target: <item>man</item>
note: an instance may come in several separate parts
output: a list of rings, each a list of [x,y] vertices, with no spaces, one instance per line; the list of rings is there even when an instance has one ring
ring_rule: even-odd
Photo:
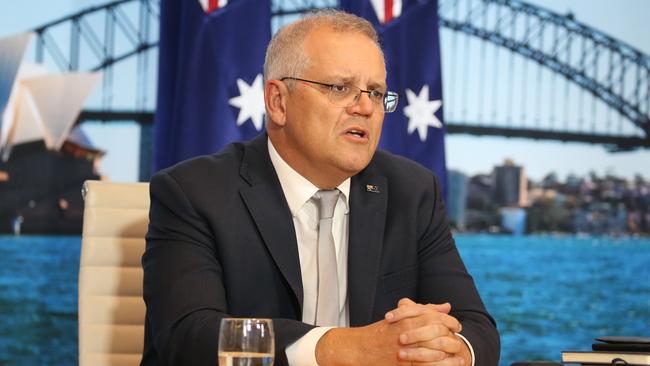
[[[268,132],[247,143],[231,145],[220,153],[194,159],[162,171],[152,178],[150,221],[144,267],[144,296],[147,306],[143,365],[216,365],[218,328],[222,317],[272,317],[276,336],[276,365],[497,365],[499,350],[499,336],[459,256],[449,230],[436,178],[427,170],[408,160],[377,150],[384,114],[394,110],[395,96],[387,91],[384,59],[372,25],[355,16],[333,10],[318,12],[279,31],[270,43],[265,62],[265,99]]]

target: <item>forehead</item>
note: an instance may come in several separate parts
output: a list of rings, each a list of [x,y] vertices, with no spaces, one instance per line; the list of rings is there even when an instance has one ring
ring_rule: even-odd
[[[312,30],[305,38],[303,46],[306,55],[309,60],[308,72],[329,76],[343,77],[353,79],[357,79],[362,82],[385,83],[386,73],[383,55],[378,46],[373,40],[361,33],[353,31],[337,31],[324,26]]]

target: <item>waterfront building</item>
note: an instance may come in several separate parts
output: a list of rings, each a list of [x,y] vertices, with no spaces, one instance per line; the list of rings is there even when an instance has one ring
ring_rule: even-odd
[[[523,207],[528,204],[527,195],[527,181],[524,167],[515,165],[512,160],[507,159],[503,165],[494,167],[494,197],[496,204],[502,207]]]
[[[466,228],[466,210],[468,190],[468,176],[461,172],[453,170],[449,170],[447,175],[448,185],[448,194],[446,208],[448,217],[452,226],[459,230],[464,231]]]
[[[526,210],[522,208],[514,207],[504,207],[499,210],[501,217],[501,228],[506,232],[510,233],[514,235],[522,235],[526,233]]]

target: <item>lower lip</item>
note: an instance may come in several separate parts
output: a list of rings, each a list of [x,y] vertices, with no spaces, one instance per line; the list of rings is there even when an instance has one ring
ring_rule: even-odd
[[[361,143],[366,143],[368,140],[367,134],[362,137],[357,135],[348,133],[344,133],[344,137],[349,140],[354,142]]]

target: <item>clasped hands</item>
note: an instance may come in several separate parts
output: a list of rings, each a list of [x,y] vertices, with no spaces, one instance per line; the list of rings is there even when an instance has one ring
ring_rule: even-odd
[[[465,365],[465,356],[469,354],[467,344],[455,334],[462,330],[462,326],[458,320],[450,315],[451,307],[450,303],[438,304],[418,304],[407,298],[398,301],[398,307],[385,315],[386,322],[392,325],[398,325],[400,332],[398,339],[400,347],[398,353],[399,365],[434,365],[461,366]]]
[[[320,339],[316,348],[316,358],[320,366],[339,365],[406,366],[469,366],[471,359],[469,348],[462,339],[455,334],[461,332],[461,323],[449,314],[451,307],[450,303],[440,304],[418,304],[407,298],[399,300],[397,307],[386,314],[384,319],[363,327],[349,328],[336,328],[329,331]]]

